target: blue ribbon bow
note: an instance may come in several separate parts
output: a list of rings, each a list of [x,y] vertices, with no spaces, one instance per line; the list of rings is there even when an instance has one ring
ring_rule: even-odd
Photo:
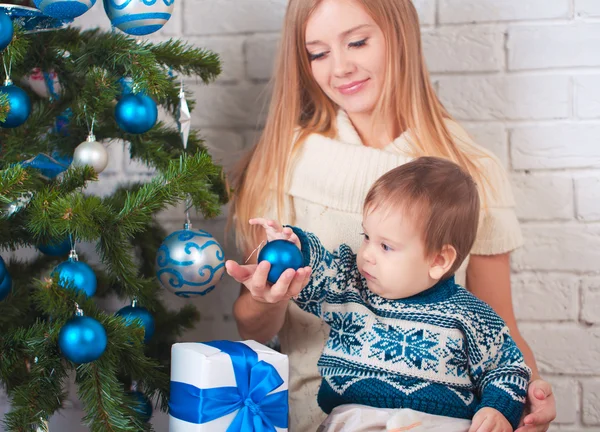
[[[189,384],[171,381],[169,411],[173,417],[190,423],[201,424],[209,422],[239,410],[226,432],[275,432],[275,427],[288,428],[288,390],[270,394],[269,393],[279,387],[284,381],[273,366],[264,361],[259,361],[256,353],[246,345],[238,342],[224,341],[204,342],[204,344],[214,347],[230,355],[237,386],[201,389]]]

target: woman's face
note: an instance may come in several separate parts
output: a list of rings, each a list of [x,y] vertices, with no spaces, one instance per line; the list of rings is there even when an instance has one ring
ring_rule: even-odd
[[[350,115],[371,115],[382,92],[386,63],[386,44],[383,33],[373,20],[356,0],[323,0],[315,10],[307,22],[305,41],[314,79],[327,96]]]

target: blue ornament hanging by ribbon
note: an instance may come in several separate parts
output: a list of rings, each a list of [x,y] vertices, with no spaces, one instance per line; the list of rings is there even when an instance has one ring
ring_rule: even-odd
[[[170,416],[188,423],[199,425],[213,421],[232,413],[237,412],[226,432],[275,432],[277,428],[288,428],[288,390],[271,393],[285,382],[274,366],[264,361],[259,361],[257,353],[243,343],[227,341],[202,342],[230,355],[236,384],[225,387],[199,388],[191,384],[178,381],[171,381],[170,389],[169,412]]]
[[[137,134],[141,134],[146,132],[152,128],[156,123],[158,116],[158,109],[156,104],[153,99],[146,95],[139,94],[130,94],[124,95],[115,107],[115,119],[120,129],[128,133]]]
[[[12,278],[10,274],[6,273],[0,283],[0,301],[5,299],[11,292],[12,290]]]
[[[104,7],[107,15],[113,26],[130,35],[135,36],[140,36],[150,34],[162,28],[170,18],[174,7],[174,0],[104,0]]]
[[[85,293],[89,297],[93,296],[96,291],[97,285],[97,278],[92,268],[87,264],[77,260],[76,255],[73,255],[67,260],[58,265],[54,270],[58,276],[58,282],[60,286],[72,288]]]
[[[68,320],[59,332],[58,341],[60,349],[65,358],[75,363],[80,364],[94,361],[101,357],[105,351],[107,346],[107,336],[106,331],[100,322],[91,317],[78,315]]]
[[[58,19],[73,19],[82,15],[94,6],[96,0],[34,0],[35,6],[43,13],[48,16]]]
[[[143,422],[145,423],[149,422],[153,414],[153,409],[151,401],[140,391],[133,391],[128,393],[134,400],[133,410],[137,412],[140,416]]]
[[[12,21],[8,15],[0,10],[0,51],[2,51],[9,45],[13,38],[14,34],[14,29]]]
[[[28,118],[31,112],[32,107],[30,98],[26,92],[20,88],[12,84],[11,80],[6,80],[4,86],[0,87],[0,92],[5,94],[8,96],[9,104],[9,112],[4,122],[0,122],[0,127],[7,128],[14,128],[23,124]]]
[[[283,272],[289,268],[296,270],[303,266],[304,261],[302,253],[298,247],[292,242],[285,240],[279,239],[268,242],[261,250],[258,256],[258,262],[266,260],[272,265],[268,274],[267,279],[271,284],[275,284]]]
[[[189,228],[170,233],[158,249],[156,261],[157,271],[157,278],[164,288],[178,296],[188,298],[194,296],[202,296],[212,291],[223,276],[225,268],[224,261],[224,250],[211,234],[203,230],[196,230]]]
[[[123,317],[128,325],[136,321],[138,321],[144,329],[144,343],[148,343],[154,334],[155,328],[155,322],[151,313],[146,308],[135,305],[135,300],[132,305],[121,308],[115,315]]]

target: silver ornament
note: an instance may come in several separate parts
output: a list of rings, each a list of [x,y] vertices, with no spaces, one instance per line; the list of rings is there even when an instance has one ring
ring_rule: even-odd
[[[33,197],[33,192],[27,192],[21,194],[16,200],[10,203],[0,206],[0,216],[3,217],[8,218],[19,212],[23,208],[27,206]]]
[[[223,249],[210,233],[202,230],[196,230],[189,228],[173,232],[165,239],[158,250],[156,261],[157,269],[157,277],[163,287],[178,296],[186,298],[194,296],[202,296],[212,291],[223,276],[225,270]]]
[[[92,166],[97,173],[101,173],[106,167],[108,163],[108,153],[105,147],[101,143],[97,142],[94,135],[90,134],[86,140],[76,147],[73,157],[73,166],[80,167],[87,165]]]
[[[184,150],[186,150],[191,126],[191,117],[189,109],[187,102],[185,98],[185,93],[183,87],[183,79],[180,86],[179,99],[177,122]]]

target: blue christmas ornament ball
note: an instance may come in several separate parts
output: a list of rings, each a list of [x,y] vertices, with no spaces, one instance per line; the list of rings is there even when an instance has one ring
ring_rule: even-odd
[[[57,267],[53,270],[58,273],[59,280],[59,284],[66,287],[70,282],[76,291],[83,291],[88,296],[93,296],[96,291],[97,285],[97,278],[92,268],[84,262],[69,259],[56,266]]]
[[[0,281],[1,283],[3,279],[8,273],[6,265],[2,257],[0,255]]]
[[[0,283],[0,301],[5,299],[11,292],[12,288],[12,277],[7,272],[4,276],[4,277]]]
[[[62,19],[72,19],[82,15],[95,5],[96,0],[34,0],[35,6],[44,14],[53,18]]]
[[[289,241],[281,239],[268,242],[261,250],[258,257],[258,262],[266,260],[272,265],[268,274],[267,279],[270,283],[275,284],[283,272],[290,267],[296,270],[303,266],[304,259],[300,249],[293,243]]]
[[[10,43],[12,41],[14,33],[13,23],[9,16],[5,12],[0,12],[0,51],[4,50]]]
[[[164,26],[171,16],[174,6],[174,0],[104,0],[104,5],[105,11],[112,25],[118,28],[122,31],[133,36],[140,36],[152,33],[158,30]]]
[[[20,88],[12,84],[8,84],[0,87],[0,92],[8,95],[9,103],[9,112],[5,121],[0,123],[0,126],[4,128],[14,128],[23,124],[28,118],[31,112],[31,102],[27,93]]]
[[[140,94],[127,94],[122,97],[115,107],[115,118],[118,125],[124,132],[135,134],[141,134],[146,132],[152,128],[156,123],[158,115],[158,111],[157,106],[153,99],[146,95]]]
[[[162,286],[176,295],[182,297],[202,296],[213,290],[224,274],[225,266],[223,249],[210,233],[203,230],[183,229],[172,233],[164,240],[158,251],[156,260],[157,272],[157,277]]]
[[[60,331],[58,338],[59,346],[62,353],[68,360],[80,364],[94,361],[101,357],[107,346],[107,335],[105,330],[101,323],[95,319],[87,316],[75,316],[67,321]]]
[[[69,253],[71,249],[70,239],[67,237],[62,241],[45,244],[41,244],[37,246],[38,250],[39,250],[46,255],[53,256],[63,256]]]
[[[141,321],[141,324],[145,331],[144,336],[144,343],[148,343],[152,337],[154,333],[155,329],[155,322],[153,317],[149,311],[146,308],[138,306],[126,306],[119,310],[116,315],[124,318],[127,324],[129,324],[137,320]]]
[[[151,419],[153,413],[153,409],[151,401],[141,392],[137,391],[127,392],[135,399],[135,404],[132,408],[141,416],[143,422],[146,423]]]

